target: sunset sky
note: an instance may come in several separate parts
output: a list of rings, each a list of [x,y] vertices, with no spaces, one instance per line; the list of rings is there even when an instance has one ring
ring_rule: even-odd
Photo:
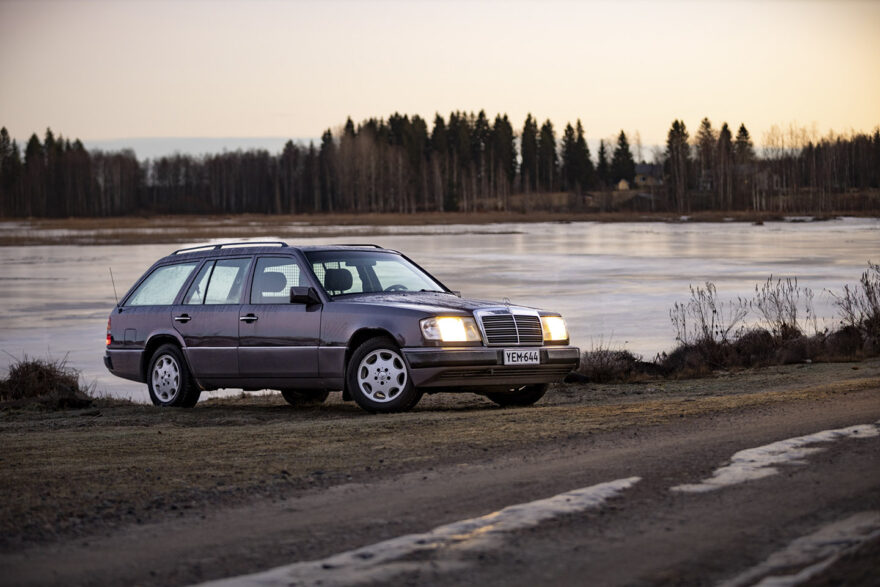
[[[662,144],[672,119],[681,117],[693,132],[704,115],[716,125],[746,123],[757,143],[772,124],[813,126],[820,135],[828,131],[871,130],[880,123],[880,1],[587,2],[322,2],[82,1],[0,0],[0,120],[20,142],[49,126],[66,136],[94,140],[142,137],[315,137],[347,118],[385,117],[395,111],[427,117],[457,109],[507,113],[518,129],[529,111],[541,120],[551,118],[560,134],[565,123],[580,118],[591,140],[637,130],[645,144]]]

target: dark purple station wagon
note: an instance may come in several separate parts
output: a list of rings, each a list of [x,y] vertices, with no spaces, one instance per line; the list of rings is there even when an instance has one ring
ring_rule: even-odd
[[[561,381],[579,362],[579,349],[571,346],[563,318],[557,313],[501,303],[463,299],[402,254],[373,245],[297,246],[277,243],[234,243],[182,249],[159,260],[134,284],[111,313],[107,331],[106,366],[114,375],[147,383],[152,402],[162,406],[194,406],[201,391],[221,388],[278,389],[290,404],[324,401],[331,390],[343,390],[343,399],[352,400],[369,412],[404,411],[414,406],[425,392],[470,392],[482,394],[501,405],[530,405],[542,398],[550,382]]]

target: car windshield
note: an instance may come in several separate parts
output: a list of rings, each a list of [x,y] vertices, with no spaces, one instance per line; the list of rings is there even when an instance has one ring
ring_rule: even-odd
[[[377,251],[330,250],[306,252],[306,255],[316,276],[329,295],[334,296],[355,294],[397,292],[420,292],[429,291],[446,293],[447,291],[440,283],[399,254]]]

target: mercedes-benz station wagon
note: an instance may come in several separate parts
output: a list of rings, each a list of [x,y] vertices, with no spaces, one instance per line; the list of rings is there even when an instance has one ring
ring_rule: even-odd
[[[219,244],[179,250],[155,262],[114,307],[108,322],[105,365],[116,376],[146,383],[154,405],[193,407],[203,391],[221,388],[278,389],[291,404],[325,401],[330,391],[342,391],[343,397],[371,412],[404,411],[414,406],[425,392],[470,392],[482,394],[503,407],[530,405],[542,398],[549,383],[560,381],[579,363],[579,349],[571,346],[564,319],[557,313],[503,303],[464,299],[399,252],[372,245],[295,246],[276,242]]]

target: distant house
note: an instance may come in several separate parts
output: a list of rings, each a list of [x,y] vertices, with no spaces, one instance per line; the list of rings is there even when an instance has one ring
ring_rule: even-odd
[[[616,184],[615,189],[619,191],[626,191],[630,189],[629,183],[624,179],[622,179]]]
[[[649,164],[643,163],[635,165],[636,174],[634,180],[634,184],[636,188],[648,188],[663,185],[663,169],[662,165],[656,164]]]

